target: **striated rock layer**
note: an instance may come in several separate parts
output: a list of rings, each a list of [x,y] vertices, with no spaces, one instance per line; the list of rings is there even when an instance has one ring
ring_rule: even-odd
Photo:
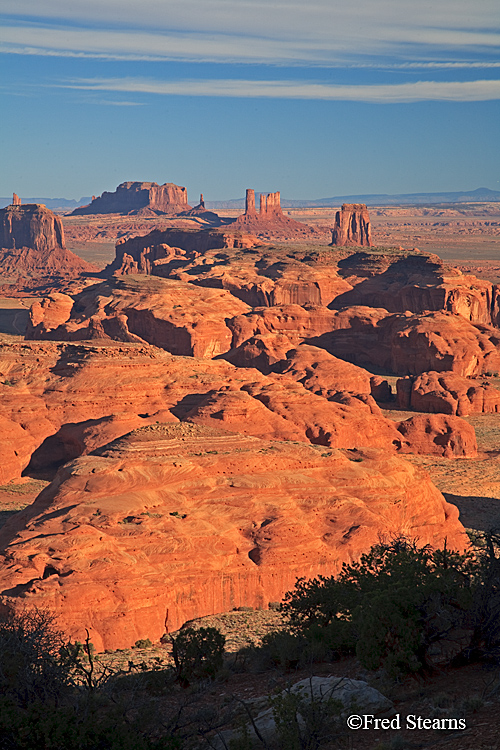
[[[446,538],[449,548],[463,549],[467,543],[455,506],[448,505],[426,475],[401,459],[381,451],[334,452],[302,444],[271,442],[192,425],[154,425],[131,433],[92,456],[83,457],[61,468],[54,482],[43,491],[33,505],[11,519],[1,532],[0,592],[3,609],[13,610],[32,605],[50,609],[68,635],[81,640],[87,627],[97,649],[128,647],[140,638],[158,639],[166,630],[175,630],[188,619],[242,605],[264,607],[293,587],[296,577],[334,574],[344,562],[350,562],[382,538],[402,533],[419,539],[419,544],[442,545]]]

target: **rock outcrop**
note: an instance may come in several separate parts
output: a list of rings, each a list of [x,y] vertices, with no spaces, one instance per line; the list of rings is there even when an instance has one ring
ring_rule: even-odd
[[[241,232],[236,231],[234,224],[216,229],[155,231],[117,244],[115,261],[106,269],[108,273],[145,273],[167,277],[182,278],[183,273],[193,283],[227,289],[252,306],[270,306],[282,304],[320,305],[338,309],[360,305],[381,308],[393,313],[404,312],[420,313],[445,311],[458,315],[475,324],[498,326],[500,305],[498,287],[485,280],[461,274],[458,270],[446,266],[438,256],[411,251],[352,251],[323,246],[262,245],[255,235],[245,234],[252,228],[241,225]]]
[[[403,446],[400,450],[401,453],[418,453],[441,456],[445,458],[474,458],[477,454],[477,443],[474,428],[465,421],[459,417],[434,414],[430,415],[420,414],[398,423],[398,429],[408,442],[408,447]]]
[[[494,387],[486,380],[471,380],[452,372],[431,372],[423,373],[417,377],[408,377],[398,380],[396,385],[398,405],[404,409],[412,409],[419,412],[438,413],[463,416],[480,413],[500,413],[500,390]]]
[[[490,326],[474,325],[459,315],[445,312],[435,312],[419,315],[389,315],[386,310],[366,307],[351,307],[338,311],[332,325],[333,331],[308,340],[313,344],[324,348],[335,356],[365,367],[375,367],[402,375],[417,375],[429,371],[450,371],[465,377],[476,377],[488,372],[500,372],[500,331]]]
[[[83,272],[90,272],[98,270],[65,248],[63,225],[60,218],[42,204],[23,204],[17,203],[0,210],[0,265],[3,276],[34,277],[77,275]]]
[[[74,210],[71,215],[104,214],[111,213],[128,214],[138,212],[147,209],[153,213],[177,214],[191,208],[188,204],[187,191],[185,187],[181,187],[172,183],[167,183],[160,185],[154,182],[124,182],[113,192],[104,191],[101,196],[94,198],[89,205],[80,207]]]
[[[147,235],[135,237],[117,242],[114,261],[106,269],[106,274],[124,275],[136,273],[166,277],[172,275],[175,279],[175,269],[189,264],[213,250],[220,250],[228,248],[249,248],[259,244],[256,237],[244,233],[221,228],[200,230],[180,229],[154,230]]]
[[[371,246],[371,225],[366,204],[343,204],[341,210],[336,212],[334,227],[332,231],[332,245],[341,246]]]
[[[247,306],[224,290],[206,289],[183,282],[143,276],[113,277],[107,282],[87,288],[72,300],[65,295],[58,295],[34,304],[30,312],[30,322],[26,334],[27,339],[77,340],[106,339],[152,344],[177,355],[210,358],[231,348],[232,334],[226,324],[227,319],[248,310]]]
[[[81,641],[87,628],[97,649],[129,647],[140,638],[159,639],[165,631],[177,629],[185,620],[243,605],[263,608],[292,588],[298,576],[332,575],[343,563],[355,560],[374,543],[402,533],[418,539],[420,544],[442,545],[446,538],[449,549],[462,549],[468,544],[455,507],[447,504],[426,474],[398,457],[374,449],[354,452],[331,451],[309,445],[261,440],[194,425],[157,425],[134,431],[91,456],[85,456],[65,465],[33,504],[8,521],[0,536],[0,587],[2,610],[13,611],[34,605],[54,612],[66,634]]]
[[[21,201],[20,197],[15,193],[13,193],[13,196],[12,205],[21,205],[22,202]]]

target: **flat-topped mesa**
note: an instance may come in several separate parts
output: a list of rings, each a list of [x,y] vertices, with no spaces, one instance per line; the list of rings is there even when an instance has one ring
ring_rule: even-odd
[[[370,247],[372,244],[371,239],[371,225],[366,204],[343,204],[341,210],[336,212],[334,227],[332,231],[332,240],[331,245],[338,246],[363,246]]]
[[[101,196],[94,198],[89,205],[80,207],[74,210],[71,215],[79,215],[112,213],[127,214],[145,209],[155,212],[176,214],[191,208],[188,202],[186,188],[170,183],[159,185],[154,182],[124,182],[118,186],[114,192],[104,192]]]
[[[65,248],[63,227],[61,219],[57,216],[43,204],[29,204],[21,205],[20,201],[0,210],[0,248],[10,250],[22,248],[30,248],[36,251],[45,252]]]

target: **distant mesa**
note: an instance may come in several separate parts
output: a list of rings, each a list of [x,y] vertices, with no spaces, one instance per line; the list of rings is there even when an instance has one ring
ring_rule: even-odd
[[[372,245],[371,238],[371,226],[368,212],[366,204],[350,204],[344,203],[341,210],[336,212],[334,227],[332,231],[332,240],[331,245],[336,246],[364,246],[369,247]]]
[[[124,182],[118,186],[114,192],[103,192],[101,196],[92,199],[89,205],[76,208],[70,215],[106,214],[110,213],[127,214],[142,214],[146,211],[152,214],[162,213],[177,214],[192,209],[188,202],[186,188],[170,183],[159,185],[154,182]]]

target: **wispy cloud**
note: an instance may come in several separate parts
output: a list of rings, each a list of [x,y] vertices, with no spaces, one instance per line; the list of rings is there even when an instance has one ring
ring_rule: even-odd
[[[500,99],[500,80],[481,80],[462,82],[417,81],[413,83],[373,85],[333,85],[311,82],[302,82],[278,80],[270,81],[239,80],[225,79],[162,81],[137,78],[98,78],[94,79],[79,79],[59,84],[60,87],[81,90],[126,92],[140,94],[153,94],[160,95],[297,99],[351,101],[381,103],[407,103],[423,101],[445,101],[468,102]]]
[[[12,14],[0,30],[1,51],[5,53],[119,60],[245,62],[250,63],[324,65],[362,62],[397,55],[401,63],[456,64],[469,59],[465,66],[482,63],[481,53],[491,58],[500,44],[498,0],[475,0],[473,8],[469,0],[442,0],[425,5],[408,0],[352,0],[348,3],[336,3],[331,0],[272,0],[140,0],[88,0],[81,2],[53,0],[2,0],[3,14]]]

